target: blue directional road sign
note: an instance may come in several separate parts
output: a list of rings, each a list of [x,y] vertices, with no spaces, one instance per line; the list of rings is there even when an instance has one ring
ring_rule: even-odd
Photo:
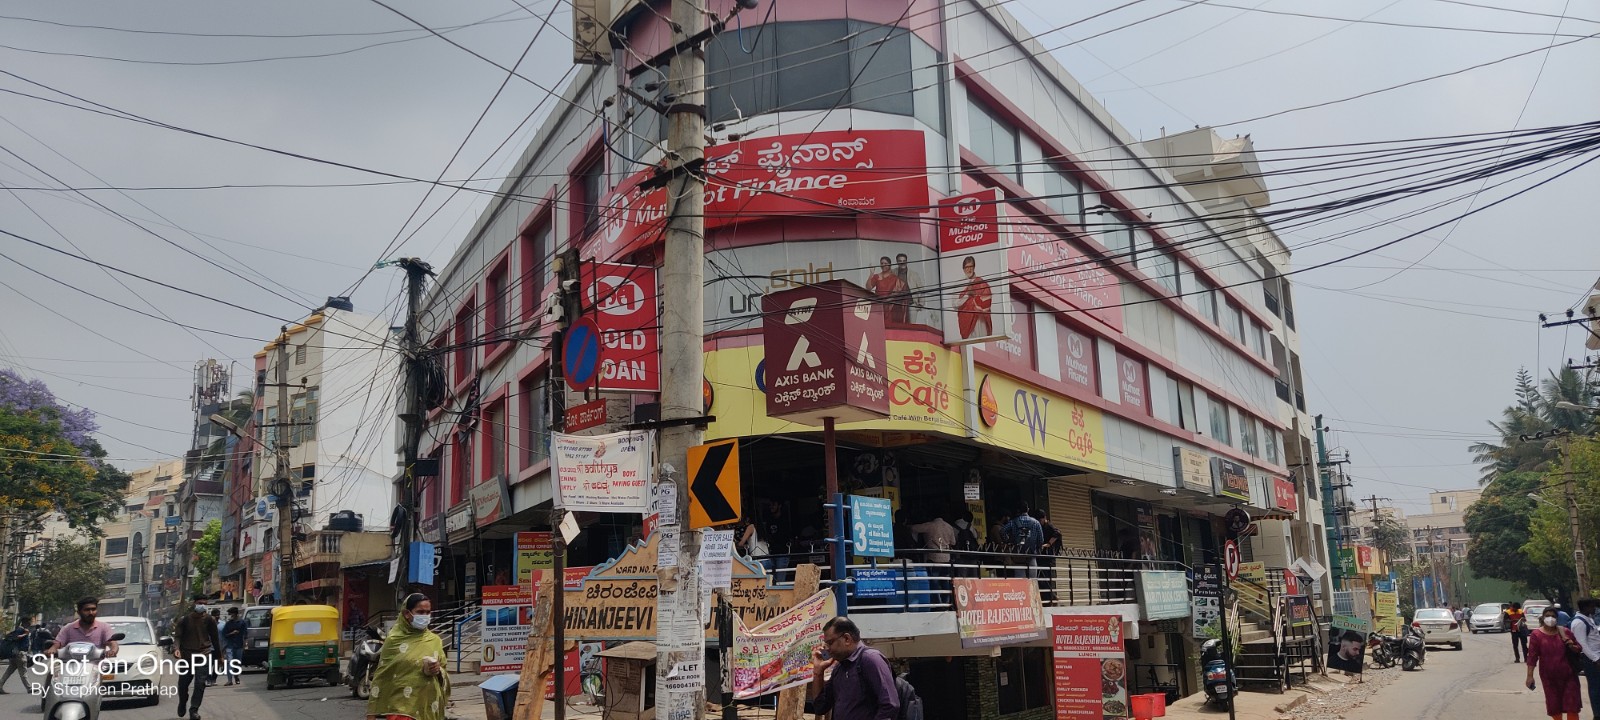
[[[855,555],[867,557],[894,557],[893,538],[893,511],[890,499],[850,495],[852,539],[852,551]]]
[[[563,346],[563,369],[565,379],[569,387],[575,391],[583,391],[592,385],[600,369],[600,333],[597,324],[591,318],[578,318],[566,331]]]

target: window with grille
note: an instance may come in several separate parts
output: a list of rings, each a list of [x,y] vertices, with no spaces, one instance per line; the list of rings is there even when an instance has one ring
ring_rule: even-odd
[[[294,356],[294,364],[298,365],[302,365],[306,362],[307,354],[307,347],[304,343],[300,345],[296,346]]]
[[[548,383],[539,370],[520,382],[518,395],[521,419],[517,440],[524,470],[547,459],[550,424]]]

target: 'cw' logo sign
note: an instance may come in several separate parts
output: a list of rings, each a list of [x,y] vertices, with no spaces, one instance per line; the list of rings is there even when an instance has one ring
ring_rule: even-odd
[[[1016,420],[1028,427],[1031,441],[1037,445],[1044,446],[1047,435],[1047,410],[1049,399],[1019,388],[1014,395],[1014,411]]]

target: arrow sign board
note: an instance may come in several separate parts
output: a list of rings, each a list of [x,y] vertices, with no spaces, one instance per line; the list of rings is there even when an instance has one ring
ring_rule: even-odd
[[[582,391],[592,386],[600,367],[600,332],[594,320],[587,318],[579,318],[573,322],[566,332],[563,344],[563,369],[565,379],[569,387],[575,391]]]
[[[852,553],[856,555],[868,557],[893,557],[893,509],[890,499],[850,495]]]
[[[1236,542],[1232,540],[1228,540],[1225,544],[1224,549],[1224,566],[1227,577],[1232,580],[1238,577],[1242,560],[1239,548]]]
[[[688,466],[690,502],[689,513],[689,528],[694,529],[724,525],[738,521],[741,516],[741,501],[738,440],[730,440],[692,447],[688,451]]]

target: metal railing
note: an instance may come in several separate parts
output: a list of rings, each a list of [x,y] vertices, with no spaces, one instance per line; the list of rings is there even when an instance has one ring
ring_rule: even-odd
[[[1114,553],[1070,549],[1059,555],[1032,555],[1003,551],[916,550],[896,550],[897,557],[846,565],[850,613],[937,612],[954,610],[950,581],[957,578],[1036,578],[1043,606],[1085,606],[1136,603],[1136,579],[1142,570],[1189,570],[1178,562],[1121,559]],[[819,565],[827,577],[827,555],[818,551],[754,557],[755,561],[767,567],[776,585],[791,585],[794,580],[794,567],[805,562]],[[832,587],[836,580],[828,576],[820,586]]]

